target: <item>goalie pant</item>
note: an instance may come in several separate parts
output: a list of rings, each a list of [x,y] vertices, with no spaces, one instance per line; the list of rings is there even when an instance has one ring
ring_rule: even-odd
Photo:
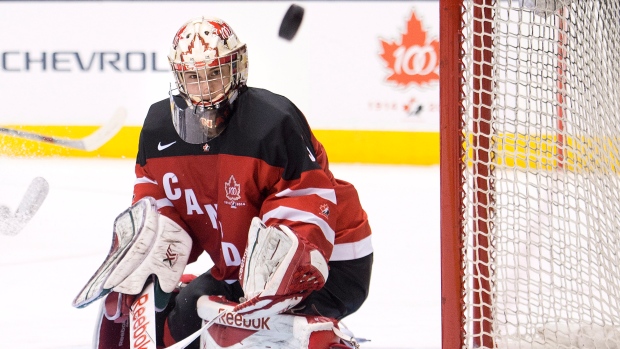
[[[319,315],[340,320],[358,310],[367,297],[368,293],[373,259],[373,253],[362,258],[344,261],[335,261],[329,262],[330,276],[323,288],[312,293],[293,310],[294,313],[312,315]],[[180,341],[200,329],[202,322],[196,311],[198,299],[204,295],[214,295],[223,296],[233,302],[238,302],[243,295],[243,290],[238,282],[230,284],[215,279],[209,271],[195,279],[182,289],[177,296],[172,299],[171,303],[164,312],[168,312],[166,329],[176,341]],[[199,340],[196,340],[186,348],[191,349],[199,349]],[[163,343],[168,346],[174,343]]]

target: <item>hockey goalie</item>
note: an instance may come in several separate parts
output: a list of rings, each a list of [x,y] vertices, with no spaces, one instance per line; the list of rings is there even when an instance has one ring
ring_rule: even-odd
[[[246,86],[248,59],[246,47],[227,23],[218,18],[200,17],[184,23],[174,37],[168,58],[177,85],[166,98],[150,106],[141,131],[135,170],[136,177],[132,206],[117,218],[114,225],[114,240],[108,257],[75,300],[74,305],[81,308],[104,296],[102,316],[96,335],[96,349],[125,347],[142,347],[148,343],[161,347],[170,346],[199,348],[201,339],[210,348],[257,347],[315,349],[344,345],[337,335],[339,321],[358,310],[368,295],[373,258],[370,227],[356,190],[352,184],[334,177],[329,168],[325,150],[314,136],[302,112],[287,98],[262,89]],[[214,266],[197,277],[184,274],[185,267],[204,253],[209,256]],[[154,320],[146,315],[154,313]]]
[[[74,306],[83,307],[103,297],[101,317],[96,330],[94,348],[159,348],[176,342],[170,336],[165,316],[180,299],[179,294],[188,285],[199,285],[195,292],[206,295],[198,297],[195,312],[205,326],[202,331],[195,332],[194,337],[201,332],[202,348],[245,348],[260,347],[283,348],[338,348],[357,347],[354,338],[340,331],[337,319],[314,315],[295,314],[292,310],[311,292],[319,289],[324,285],[328,275],[328,263],[315,247],[296,236],[287,226],[267,227],[257,218],[253,218],[239,272],[243,296],[239,297],[240,303],[230,300],[232,292],[209,292],[208,283],[192,283],[200,278],[182,274],[192,250],[192,240],[185,230],[173,221],[157,212],[157,203],[152,197],[145,197],[118,216],[114,224],[113,242],[108,257],[75,299]]]

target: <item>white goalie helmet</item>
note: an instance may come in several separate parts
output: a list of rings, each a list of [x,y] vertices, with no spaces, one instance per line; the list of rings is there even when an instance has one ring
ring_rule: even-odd
[[[240,41],[230,26],[219,18],[200,17],[186,22],[176,33],[168,58],[175,78],[177,95],[171,88],[170,98],[173,122],[178,133],[186,142],[196,144],[205,143],[218,136],[225,128],[230,107],[247,80],[248,64],[246,45]]]

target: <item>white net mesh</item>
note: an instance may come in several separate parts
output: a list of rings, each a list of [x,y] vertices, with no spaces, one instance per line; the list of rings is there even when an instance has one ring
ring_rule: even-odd
[[[463,70],[461,95],[463,135],[463,213],[463,287],[465,343],[467,347],[530,348],[620,348],[620,151],[620,1],[524,1],[525,8],[516,1],[462,1],[462,55]],[[489,39],[486,49],[474,38]],[[479,81],[493,81],[487,87]],[[488,27],[478,31],[478,24]]]

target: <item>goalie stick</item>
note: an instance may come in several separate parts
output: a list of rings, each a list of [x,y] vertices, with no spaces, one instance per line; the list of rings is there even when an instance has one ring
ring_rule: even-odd
[[[0,234],[7,235],[17,235],[36,213],[46,197],[49,190],[49,184],[43,177],[37,177],[32,180],[21,202],[14,215],[11,213],[9,208],[5,206],[0,206]]]
[[[123,125],[127,113],[124,108],[118,108],[112,118],[105,124],[88,136],[80,139],[72,139],[42,135],[37,133],[9,128],[0,127],[0,134],[8,135],[31,140],[59,145],[69,148],[87,151],[93,151],[99,148],[117,134]]]
[[[208,329],[220,319],[230,312],[224,311],[220,313],[207,323],[205,324],[198,330],[184,339],[172,345],[165,348],[166,349],[184,349],[190,344],[204,332]]]

